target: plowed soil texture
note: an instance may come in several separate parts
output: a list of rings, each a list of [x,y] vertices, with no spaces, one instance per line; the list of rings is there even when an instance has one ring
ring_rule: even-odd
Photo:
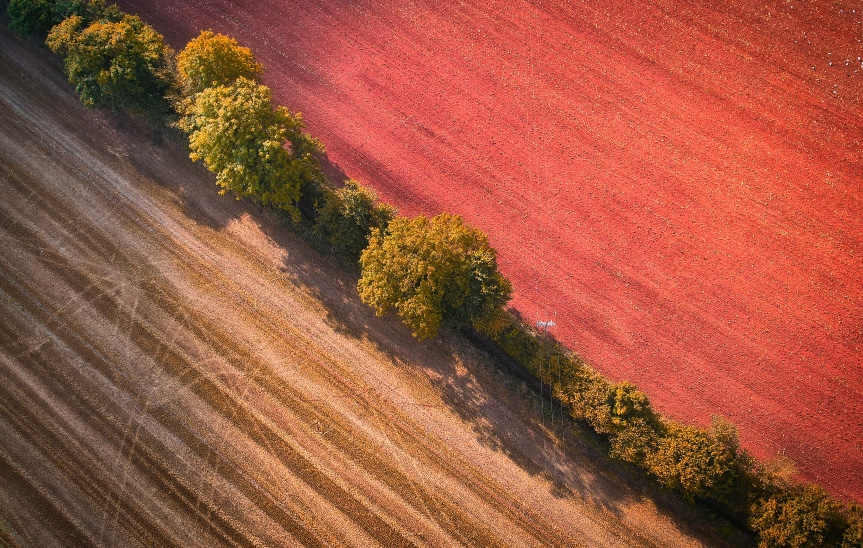
[[[122,0],[120,5],[150,21],[179,48],[204,28],[230,34],[252,48],[267,67],[266,80],[283,104],[303,113],[311,131],[325,142],[336,168],[372,187],[408,215],[452,211],[487,232],[516,291],[513,303],[528,321],[553,320],[552,334],[612,378],[632,381],[649,394],[658,410],[674,418],[706,426],[716,413],[739,425],[744,446],[763,458],[784,454],[796,461],[803,480],[820,482],[836,495],[863,501],[863,274],[863,157],[863,7],[858,2],[637,0],[633,1],[284,1]]]
[[[269,215],[215,192],[214,177],[188,159],[188,151],[169,140],[156,145],[150,132],[126,118],[82,108],[48,51],[13,39],[0,30],[0,446],[0,544],[7,546],[614,546],[690,546],[723,544],[707,525],[669,497],[652,498],[614,478],[618,474],[596,466],[596,450],[547,407],[544,416],[524,384],[507,380],[484,356],[453,338],[420,345],[395,319],[375,319],[355,296],[355,280],[312,252]]]

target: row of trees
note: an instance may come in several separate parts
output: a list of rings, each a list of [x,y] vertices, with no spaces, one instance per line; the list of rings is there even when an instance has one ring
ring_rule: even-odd
[[[200,160],[214,175],[221,191],[277,209],[327,251],[360,268],[359,296],[381,316],[394,309],[418,339],[435,337],[442,328],[478,328],[516,360],[553,388],[554,396],[567,405],[573,417],[584,421],[607,440],[610,455],[641,468],[667,487],[681,492],[687,500],[718,504],[746,520],[762,546],[863,546],[863,521],[859,507],[839,504],[818,487],[794,485],[782,468],[758,462],[739,448],[735,426],[717,417],[708,430],[667,421],[653,410],[647,396],[628,383],[612,383],[566,350],[545,340],[503,309],[511,297],[512,285],[498,272],[496,254],[484,233],[464,224],[460,217],[444,213],[435,217],[406,219],[354,180],[339,188],[330,188],[317,162],[324,146],[305,132],[301,115],[274,104],[270,90],[259,82],[263,69],[250,50],[229,37],[205,31],[176,55],[150,26],[101,0],[11,0],[8,6],[11,27],[20,34],[46,40],[49,47],[64,58],[67,75],[85,105],[130,111],[156,124],[170,124],[186,132],[193,160]],[[298,207],[302,199],[310,205],[309,212]]]
[[[205,31],[180,53],[177,67],[182,98],[176,102],[180,127],[188,134],[192,160],[202,160],[216,175],[217,183],[222,189],[289,213],[294,221],[302,220],[298,204],[304,191],[320,197],[315,209],[313,233],[344,258],[360,263],[362,273],[358,286],[360,297],[381,316],[394,308],[416,337],[423,339],[434,337],[444,325],[461,329],[499,313],[510,297],[511,285],[497,270],[496,255],[484,233],[465,225],[460,217],[446,214],[429,219],[423,216],[412,219],[398,217],[395,209],[379,202],[373,192],[350,180],[341,189],[328,189],[316,158],[325,150],[320,142],[305,133],[301,116],[272,105],[270,90],[257,81],[262,69],[248,49],[239,46],[233,39]]]
[[[234,39],[206,31],[190,42],[176,57],[156,32],[137,17],[109,10],[100,4],[81,8],[87,17],[74,13],[50,29],[46,40],[50,48],[64,57],[67,74],[85,105],[131,111],[158,122],[174,112],[177,126],[188,135],[191,159],[202,161],[215,175],[221,193],[229,192],[287,213],[295,223],[302,221],[298,204],[303,194],[315,196],[313,234],[343,258],[360,264],[362,275],[358,285],[360,297],[381,316],[394,308],[418,339],[435,337],[443,325],[462,329],[500,312],[511,296],[511,284],[497,271],[496,254],[483,233],[465,225],[460,217],[444,214],[431,219],[422,216],[412,219],[398,217],[394,208],[378,202],[374,193],[351,180],[341,189],[328,188],[317,159],[324,151],[323,145],[305,132],[301,116],[273,103],[270,89],[259,82],[263,69],[249,49],[238,45]]]
[[[645,471],[666,487],[681,492],[688,501],[704,503],[712,508],[719,508],[755,533],[761,547],[839,546],[846,548],[863,546],[863,509],[857,504],[846,505],[834,499],[818,485],[798,485],[792,480],[795,470],[792,461],[782,458],[762,463],[740,448],[735,425],[719,417],[714,417],[709,428],[703,429],[666,420],[653,410],[646,395],[627,382],[613,383],[585,364],[576,356],[510,315],[504,315],[485,327],[484,332],[513,359],[542,379],[543,383],[551,387],[553,396],[568,407],[573,417],[584,421],[608,441],[609,454],[614,458],[627,462]]]

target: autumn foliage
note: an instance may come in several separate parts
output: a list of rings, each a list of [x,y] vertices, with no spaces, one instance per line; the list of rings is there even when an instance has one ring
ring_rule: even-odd
[[[211,31],[205,31],[188,43],[177,57],[177,72],[185,95],[190,96],[207,88],[222,85],[229,85],[241,78],[257,81],[263,70],[263,66],[256,62],[253,52],[248,48],[240,46],[235,39],[221,34],[216,34]]]
[[[496,252],[490,247],[486,234],[464,224],[459,216],[444,213],[430,219],[421,215],[413,219],[398,218],[393,220],[385,231],[373,229],[368,247],[361,254],[362,275],[358,284],[359,297],[380,316],[393,308],[418,339],[434,338],[443,325],[459,328],[467,327],[496,313],[509,299],[512,291],[511,284],[497,271]]]
[[[797,485],[783,480],[739,448],[735,426],[717,417],[708,429],[668,421],[653,410],[647,395],[628,382],[613,383],[584,363],[577,356],[540,335],[503,310],[513,291],[510,282],[498,272],[496,253],[484,233],[465,224],[460,216],[443,213],[435,217],[398,218],[394,207],[379,202],[373,192],[350,180],[342,189],[329,188],[317,163],[324,146],[305,132],[301,115],[273,104],[270,90],[258,82],[263,70],[251,51],[231,38],[205,30],[176,57],[150,25],[101,2],[38,0],[12,0],[8,7],[11,25],[22,35],[48,35],[47,45],[64,58],[67,75],[86,106],[107,107],[152,117],[172,105],[177,111],[178,125],[188,136],[192,159],[202,161],[215,175],[219,189],[287,213],[296,224],[303,221],[297,206],[303,191],[320,196],[309,231],[334,253],[362,265],[358,288],[360,298],[380,316],[394,309],[417,339],[435,338],[443,327],[479,329],[505,352],[552,389],[553,396],[567,406],[571,416],[586,423],[608,442],[609,455],[638,467],[664,487],[678,491],[690,502],[708,501],[743,516],[762,546],[863,546],[863,514],[859,507],[840,504],[818,487]]]
[[[123,15],[119,20],[101,19],[88,25],[86,19],[79,15],[73,15],[54,27],[48,35],[47,44],[52,50],[65,58],[65,68],[70,81],[84,104],[91,107],[106,107],[151,116],[164,115],[168,110],[166,95],[173,82],[173,52],[163,41],[163,37],[135,16]]]
[[[269,88],[241,76],[235,83],[207,88],[193,96],[180,121],[180,127],[188,134],[192,160],[202,160],[209,170],[216,174],[216,181],[221,193],[232,192],[239,198],[246,197],[284,210],[298,218],[297,203],[300,197],[300,187],[304,180],[319,178],[318,164],[313,154],[323,151],[320,143],[303,132],[304,127],[301,117],[280,106],[274,108]]]

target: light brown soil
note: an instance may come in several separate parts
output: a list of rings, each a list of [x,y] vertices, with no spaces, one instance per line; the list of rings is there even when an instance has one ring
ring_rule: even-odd
[[[530,323],[555,317],[554,335],[611,379],[633,381],[665,416],[705,426],[719,413],[739,426],[742,445],[764,459],[783,453],[798,463],[802,480],[816,481],[838,496],[863,502],[863,216],[863,116],[863,10],[858,2],[634,0],[500,0],[486,3],[427,0],[231,0],[119,0],[124,8],[143,17],[179,48],[204,28],[227,33],[251,48],[268,69],[263,79],[280,102],[304,114],[312,133],[326,143],[331,160],[347,174],[371,186],[406,215],[453,212],[488,233],[503,271],[515,284],[513,304]]]
[[[375,318],[355,298],[355,279],[343,274],[255,208],[216,195],[212,177],[173,144],[154,145],[144,131],[119,128],[122,118],[82,108],[48,56],[3,34],[0,38],[0,459],[0,540],[34,546],[108,545],[253,546],[263,545],[354,546],[550,546],[696,545],[720,543],[705,525],[670,502],[658,503],[630,489],[590,462],[591,449],[568,430],[542,419],[523,388],[500,373],[483,356],[453,339],[419,345],[396,320]]]

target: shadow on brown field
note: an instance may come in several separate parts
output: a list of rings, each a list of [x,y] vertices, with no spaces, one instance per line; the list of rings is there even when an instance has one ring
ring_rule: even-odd
[[[123,123],[139,142],[127,156],[134,166],[175,196],[187,218],[215,230],[223,230],[236,220],[247,217],[274,243],[289,253],[280,270],[322,304],[327,324],[336,332],[356,340],[370,343],[393,363],[421,370],[438,391],[440,399],[469,427],[483,446],[503,454],[529,475],[542,478],[555,498],[580,500],[622,519],[629,505],[649,500],[683,532],[719,546],[723,543],[697,510],[685,504],[678,495],[665,491],[635,468],[609,458],[601,438],[542,399],[523,382],[511,376],[489,356],[455,333],[445,332],[436,340],[420,342],[413,338],[394,313],[379,318],[361,302],[356,292],[357,277],[336,260],[319,254],[281,222],[278,215],[250,203],[217,194],[212,175],[198,163],[191,165],[182,185],[163,166],[190,163],[184,144],[175,140],[155,146],[147,141],[147,131],[128,118]],[[163,163],[153,163],[148,159],[154,148],[172,159]]]
[[[559,410],[551,414],[548,401],[540,405],[540,398],[519,381],[510,377],[486,355],[473,347],[459,335],[449,332],[432,341],[416,341],[394,313],[380,318],[359,300],[356,291],[357,275],[346,271],[338,261],[320,255],[279,221],[278,215],[248,202],[234,200],[231,196],[217,196],[212,174],[198,164],[186,159],[187,152],[182,142],[166,142],[156,146],[147,140],[147,131],[135,121],[116,114],[110,114],[139,142],[129,147],[127,159],[148,179],[159,183],[174,195],[187,219],[215,230],[223,230],[233,221],[247,216],[273,242],[290,253],[280,269],[324,306],[328,325],[337,332],[359,341],[367,341],[393,362],[422,370],[439,391],[440,398],[470,427],[484,446],[502,452],[527,473],[547,479],[556,496],[594,500],[607,510],[619,515],[619,505],[643,495],[594,485],[575,471],[572,462],[591,467],[591,462],[602,458],[595,439],[587,440],[588,433],[568,417],[562,417]],[[181,185],[165,167],[184,163],[191,165]],[[150,161],[153,149],[171,158],[157,163]]]
[[[459,418],[482,447],[503,455],[559,500],[580,501],[617,518],[619,530],[634,505],[658,505],[659,514],[683,534],[709,544],[723,544],[702,516],[697,516],[674,497],[659,494],[639,481],[628,487],[619,478],[633,479],[633,473],[602,456],[600,441],[587,435],[580,427],[544,404],[520,382],[509,377],[483,353],[470,346],[459,336],[448,332],[436,341],[416,342],[394,314],[379,319],[356,297],[356,276],[341,270],[335,261],[323,257],[279,223],[278,217],[251,204],[216,194],[213,178],[200,164],[191,165],[185,145],[170,138],[154,145],[151,130],[120,114],[87,112],[68,101],[70,91],[53,65],[34,63],[43,78],[66,94],[56,104],[35,80],[29,83],[9,67],[15,64],[3,47],[0,54],[4,59],[0,71],[3,86],[28,90],[42,110],[55,114],[64,130],[97,151],[105,151],[99,160],[155,197],[154,205],[168,204],[164,211],[156,207],[147,214],[162,214],[172,206],[181,212],[184,220],[230,239],[229,228],[242,218],[252,223],[288,257],[280,264],[271,265],[274,272],[280,270],[324,313],[327,326],[362,348],[366,343],[396,368],[432,387],[443,406]],[[119,278],[128,277],[140,284],[133,289],[151,301],[154,310],[164,307],[173,324],[188,330],[207,325],[206,321],[183,316],[194,309],[177,287],[157,288],[163,281],[148,270],[149,264],[137,264],[101,234],[95,233],[87,223],[78,223],[73,214],[53,221],[75,231],[78,240],[70,244],[83,248],[100,246],[101,259],[114,255],[127,262]],[[57,258],[51,274],[57,279],[70,280],[78,274],[82,281],[74,288],[76,299],[99,310],[103,316],[126,314],[129,327],[127,336],[143,348],[144,333],[133,333],[132,326],[152,327],[123,308],[132,297],[104,292],[100,286],[86,284],[86,274],[100,273],[103,265],[78,265],[84,273],[63,271],[67,261],[61,250],[47,249],[45,256]],[[230,393],[231,378],[210,379],[159,339],[154,329],[151,356],[156,361],[173,363],[171,372],[178,382],[213,387],[209,404]],[[221,463],[221,457],[199,440],[182,417],[172,415],[173,403],[148,412],[161,417],[188,446],[194,446],[212,462]],[[0,475],[6,483],[6,489],[33,495],[30,515],[52,522],[58,501],[40,502],[25,480],[7,470],[7,463],[0,458]],[[237,367],[237,376],[283,379],[271,371],[252,371],[273,364],[251,359]],[[267,421],[248,414],[248,421],[238,421],[243,402],[234,400],[224,404],[223,417],[234,413],[237,425],[263,428]],[[467,475],[479,482],[494,476],[493,464],[471,463]],[[236,361],[255,356],[246,348],[225,350],[210,343],[218,357]],[[2,186],[23,195],[28,180],[0,173]],[[4,34],[0,39],[37,60],[42,53],[16,43]],[[265,437],[259,432],[246,432],[251,439],[286,443],[270,429]],[[636,531],[627,530],[619,536],[640,544],[649,542]],[[93,416],[110,426],[97,403],[88,402]],[[3,233],[14,235],[12,221],[0,218]],[[122,439],[121,452],[131,462],[133,452]],[[86,160],[68,169],[80,169],[82,178],[87,179]],[[19,133],[27,139],[41,134],[37,128]],[[180,474],[175,480],[178,492],[187,478]],[[93,116],[98,121],[79,122],[78,116]],[[219,469],[219,474],[242,476],[239,472]],[[188,504],[203,513],[190,495]],[[96,478],[110,488],[112,479]],[[65,211],[59,197],[56,212]],[[92,129],[102,124],[105,134]],[[206,334],[198,334],[199,340],[207,342]],[[65,381],[55,378],[52,382],[59,386]],[[133,413],[138,407],[116,412]],[[46,195],[44,204],[56,198]],[[135,449],[136,455],[149,449]],[[203,398],[203,388],[195,395]],[[75,545],[79,539],[67,537]],[[260,493],[249,486],[249,493]]]
[[[413,338],[393,311],[380,319],[360,301],[355,291],[358,276],[325,270],[338,265],[328,258],[318,256],[285,265],[285,269],[297,282],[310,290],[325,307],[329,324],[337,331],[355,338],[372,342],[376,348],[396,362],[421,369],[439,391],[441,400],[471,428],[477,439],[483,446],[504,454],[528,474],[542,478],[555,498],[581,500],[621,518],[629,504],[649,500],[681,530],[708,543],[724,544],[706,523],[700,511],[686,504],[678,494],[664,490],[655,482],[644,477],[641,470],[608,457],[605,441],[587,426],[574,420],[508,372],[483,351],[474,347],[460,335],[445,331],[438,340],[420,342]],[[305,246],[277,225],[264,230],[279,244],[286,247]],[[748,542],[738,537],[730,545]],[[619,489],[621,480],[627,488]]]

